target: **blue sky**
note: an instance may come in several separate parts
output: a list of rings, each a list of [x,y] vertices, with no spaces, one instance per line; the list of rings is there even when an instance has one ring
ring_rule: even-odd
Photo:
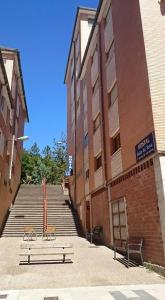
[[[77,6],[97,7],[99,0],[65,0],[61,1],[55,0],[6,0],[1,2],[0,41],[0,45],[12,48],[18,48],[21,53],[21,59],[26,95],[30,119],[30,123],[26,125],[25,132],[30,138],[24,145],[27,149],[36,141],[41,149],[48,144],[52,144],[53,138],[59,140],[62,132],[66,132],[66,89],[63,83],[67,59],[73,27]]]

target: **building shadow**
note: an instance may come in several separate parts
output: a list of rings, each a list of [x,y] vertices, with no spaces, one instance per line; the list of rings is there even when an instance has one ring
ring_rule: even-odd
[[[165,0],[162,0],[158,2],[160,6],[160,9],[162,16],[165,16]]]
[[[70,259],[65,259],[65,262],[64,262],[61,260],[31,260],[29,264],[28,262],[24,260],[25,261],[21,261],[20,260],[19,265],[38,265],[53,264],[71,264],[74,262]]]
[[[126,257],[121,257],[123,258],[116,258],[115,260],[119,262],[124,265],[124,266],[128,268],[128,261]],[[139,267],[140,265],[140,264],[132,260],[130,260],[129,263],[129,267]]]

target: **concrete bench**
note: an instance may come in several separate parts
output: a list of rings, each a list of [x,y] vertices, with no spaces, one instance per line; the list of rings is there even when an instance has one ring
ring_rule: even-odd
[[[73,246],[70,244],[44,244],[46,243],[40,244],[31,244],[27,243],[29,244],[21,244],[21,248],[22,252],[20,254],[21,257],[27,257],[27,261],[24,262],[27,262],[29,264],[32,262],[30,257],[55,256],[53,255],[62,256],[62,259],[59,260],[64,263],[66,262],[66,256],[70,255],[69,256],[74,254],[73,250]],[[21,262],[22,264],[22,261]]]
[[[143,239],[141,238],[135,237],[131,237],[133,238],[129,238],[126,240],[121,240],[115,241],[114,246],[114,258],[116,261],[116,253],[117,251],[127,256],[127,266],[129,269],[130,263],[130,254],[138,254],[140,255],[142,266],[143,264],[143,257],[142,253]]]

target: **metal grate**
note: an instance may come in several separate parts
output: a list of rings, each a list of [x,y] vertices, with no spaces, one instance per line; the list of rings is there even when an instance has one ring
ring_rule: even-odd
[[[4,295],[0,295],[0,299],[7,299],[8,294],[7,296],[7,294],[2,294]]]
[[[44,300],[59,300],[58,296],[54,296],[56,297],[44,297]]]

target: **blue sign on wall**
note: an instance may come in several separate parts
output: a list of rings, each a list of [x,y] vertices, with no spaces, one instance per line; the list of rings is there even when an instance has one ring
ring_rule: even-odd
[[[155,152],[156,148],[155,141],[155,137],[153,132],[151,133],[138,143],[135,147],[136,156],[136,160],[139,161],[143,159],[147,156]]]

